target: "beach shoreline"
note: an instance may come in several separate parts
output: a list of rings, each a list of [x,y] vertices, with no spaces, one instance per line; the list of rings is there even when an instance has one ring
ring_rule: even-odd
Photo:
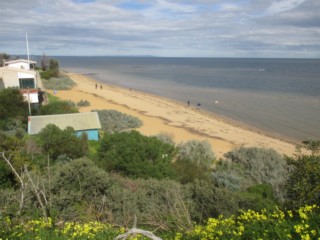
[[[88,75],[75,73],[66,73],[77,85],[70,90],[58,91],[56,94],[59,98],[76,102],[83,100],[89,101],[91,105],[88,107],[79,108],[81,112],[90,111],[96,109],[112,109],[132,115],[142,120],[144,124],[137,130],[146,135],[155,135],[161,133],[166,133],[173,136],[174,140],[177,144],[183,142],[194,139],[197,140],[207,140],[212,146],[213,150],[219,158],[225,153],[233,149],[241,146],[250,147],[258,147],[271,148],[283,154],[292,155],[295,150],[295,143],[283,140],[275,137],[262,130],[232,120],[204,110],[173,100],[134,90],[107,84],[95,79]]]

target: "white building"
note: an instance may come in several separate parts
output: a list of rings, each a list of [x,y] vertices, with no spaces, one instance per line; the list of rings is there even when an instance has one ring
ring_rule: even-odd
[[[7,66],[13,68],[23,69],[30,70],[34,70],[35,68],[36,62],[34,61],[32,61],[24,59],[16,59],[18,60],[9,61],[4,63],[4,66]]]
[[[4,67],[0,67],[0,89],[3,88],[16,87],[20,89],[24,97],[27,101],[31,103],[38,104],[39,103],[38,96],[38,88],[43,88],[41,83],[39,74],[35,70],[35,66],[36,62],[23,59],[17,59],[19,60],[9,61],[4,63]]]

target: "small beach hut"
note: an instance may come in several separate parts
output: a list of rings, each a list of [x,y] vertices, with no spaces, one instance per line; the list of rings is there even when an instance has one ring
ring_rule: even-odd
[[[82,133],[86,133],[88,137],[88,140],[98,140],[99,138],[98,130],[102,128],[100,122],[97,112],[86,112],[84,113],[61,114],[53,115],[29,116],[28,119],[28,132],[31,136],[37,134],[44,128],[49,124],[53,124],[60,128],[60,129],[64,129],[69,126],[73,128],[79,137]]]

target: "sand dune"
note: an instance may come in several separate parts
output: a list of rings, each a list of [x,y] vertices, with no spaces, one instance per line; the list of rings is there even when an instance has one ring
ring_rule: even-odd
[[[142,134],[149,135],[155,135],[161,133],[167,133],[172,135],[176,143],[193,139],[202,140],[206,140],[210,142],[215,153],[219,157],[236,147],[243,146],[249,147],[253,146],[258,147],[271,148],[283,154],[290,155],[294,153],[295,145],[248,128],[236,123],[208,113],[202,110],[175,102],[171,100],[132,90],[108,85],[98,82],[86,76],[72,73],[68,74],[77,84],[73,89],[65,91],[59,91],[55,94],[62,99],[78,102],[81,100],[87,100],[92,104],[88,107],[79,108],[81,112],[91,111],[93,109],[112,109],[132,115],[137,117],[143,121],[143,126],[138,129]],[[97,82],[98,88],[94,88]]]

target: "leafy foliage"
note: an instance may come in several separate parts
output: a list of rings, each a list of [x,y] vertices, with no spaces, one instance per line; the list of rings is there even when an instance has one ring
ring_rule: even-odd
[[[92,160],[85,158],[78,159],[67,162],[61,162],[54,166],[52,171],[53,173],[51,185],[51,191],[53,198],[54,205],[53,207],[62,214],[65,219],[72,217],[78,216],[77,219],[81,219],[83,216],[86,220],[88,216],[81,215],[80,205],[84,207],[91,203],[100,203],[103,196],[107,195],[110,187],[110,179],[107,173],[96,166]]]
[[[142,135],[136,131],[130,131],[132,132],[127,132],[108,134],[102,139],[100,147],[97,154],[98,164],[104,169],[110,172],[116,172],[125,176],[129,176],[135,178],[141,177],[142,178],[155,178],[159,179],[174,176],[174,172],[171,165],[171,162],[174,155],[174,147],[161,141],[154,137],[147,137]]]
[[[187,230],[181,229],[175,229],[175,233],[171,235],[162,232],[156,234],[163,239],[173,240],[187,240],[216,239],[227,240],[232,239],[236,240],[259,239],[273,240],[276,239],[301,239],[305,240],[310,239],[318,239],[320,235],[318,230],[319,222],[319,206],[304,206],[295,211],[283,211],[278,209],[271,211],[240,211],[239,214],[228,217],[209,218],[203,223],[195,226]],[[86,221],[82,222],[74,221],[63,222],[57,227],[51,219],[47,222],[42,219],[30,219],[21,223],[17,223],[6,217],[0,224],[0,235],[5,239],[57,239],[61,240],[74,239],[94,239],[98,240],[111,239],[116,239],[116,236],[124,232],[125,228],[120,228],[114,225],[95,221]],[[151,239],[138,234],[127,239],[143,240]]]
[[[212,239],[219,239],[224,240],[233,239],[237,240],[256,239],[319,239],[319,233],[318,229],[319,219],[319,206],[314,205],[301,207],[298,211],[283,211],[278,209],[271,211],[256,211],[250,210],[244,211],[240,211],[238,215],[225,218],[221,216],[218,218],[209,218],[205,225],[197,225],[191,230],[184,233],[177,233],[175,239],[176,240],[189,240]]]
[[[247,210],[251,209],[252,210],[256,211],[260,211],[264,209],[270,210],[270,211],[275,209],[275,206],[279,205],[278,204],[278,202],[274,194],[274,192],[272,186],[267,184],[259,184],[252,186],[247,189],[244,191],[237,193],[236,192],[238,203],[238,209]]]
[[[41,72],[40,73],[41,78],[46,79],[54,78],[54,77],[58,78],[59,76],[59,65],[58,61],[54,59],[50,59],[49,62],[49,67],[47,70],[46,63],[44,62],[42,63],[42,67],[43,71]],[[47,61],[46,59],[45,61]]]
[[[53,124],[48,124],[45,128],[41,130],[37,137],[38,137],[38,144],[42,147],[43,151],[49,154],[53,159],[57,159],[58,156],[63,155],[67,156],[69,158],[76,158],[84,156],[87,152],[88,148],[87,142],[87,138],[80,138],[75,135],[75,131],[72,127],[68,127],[62,131],[58,127]]]
[[[192,182],[196,179],[205,180],[209,180],[211,173],[211,167],[215,157],[210,144],[206,141],[200,141],[192,140],[185,143],[181,143],[178,147],[178,156],[174,164],[176,170],[178,174],[178,178],[181,183],[185,183]]]
[[[232,190],[244,189],[257,184],[270,184],[273,188],[279,198],[283,200],[283,188],[287,175],[287,165],[282,156],[272,149],[254,148],[246,148],[242,147],[226,154],[225,155],[226,160],[222,160],[217,165],[213,177],[218,187],[226,187]]]
[[[42,115],[49,115],[60,114],[73,113],[77,113],[79,112],[77,108],[74,105],[74,103],[67,101],[53,101],[55,102],[51,102],[48,104],[40,107],[39,114]]]
[[[183,143],[179,144],[178,149],[179,154],[178,159],[185,161],[193,162],[197,165],[203,165],[209,167],[212,165],[214,160],[215,160],[215,156],[212,150],[211,146],[209,142],[205,141],[190,140],[190,141]]]
[[[106,132],[118,132],[131,129],[140,127],[142,125],[142,121],[135,117],[119,112],[115,110],[95,110],[93,111],[98,112],[98,114],[102,129]]]
[[[175,145],[174,138],[174,136],[172,134],[168,133],[161,133],[157,135],[154,136],[158,139],[166,143],[171,145]]]
[[[0,129],[7,130],[14,129],[12,128],[19,127],[26,127],[26,123],[28,114],[28,106],[19,90],[20,89],[12,88],[8,88],[0,91]]]
[[[306,204],[320,204],[320,155],[300,155],[295,158],[287,158],[288,163],[293,167],[293,170],[290,172],[288,180],[286,183],[286,187],[288,203],[289,207],[293,208],[297,208]]]

